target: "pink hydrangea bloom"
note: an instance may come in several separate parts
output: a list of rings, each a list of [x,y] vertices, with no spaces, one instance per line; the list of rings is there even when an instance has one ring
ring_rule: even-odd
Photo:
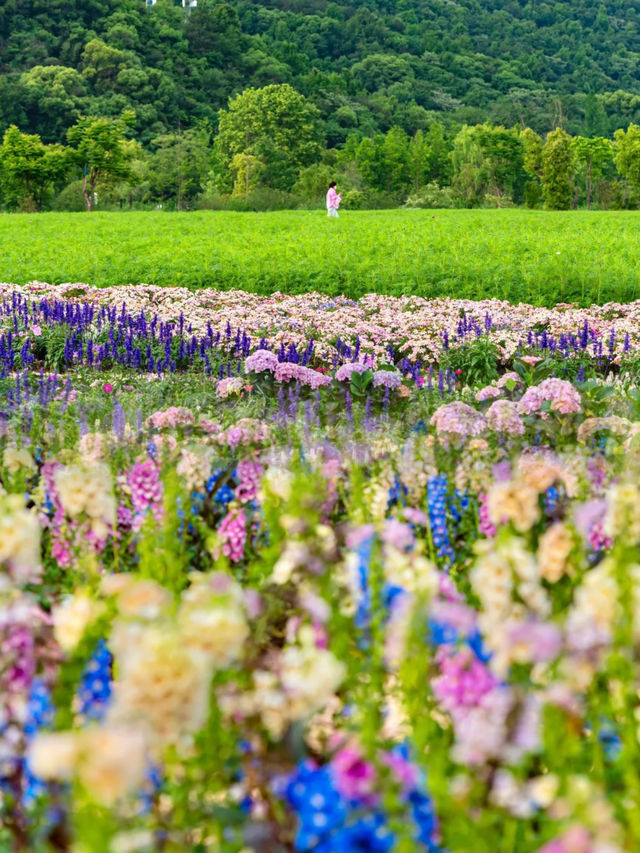
[[[563,414],[578,413],[581,409],[581,399],[578,390],[569,382],[555,378],[545,380],[538,385],[527,389],[518,404],[520,411],[526,414],[531,414],[541,409],[543,402],[549,402],[551,410]]]
[[[388,519],[382,532],[381,537],[384,542],[400,550],[404,550],[410,547],[414,541],[413,533],[409,525],[401,522],[395,519]]]
[[[266,371],[275,372],[278,362],[276,355],[270,351],[265,349],[259,349],[245,359],[244,366],[245,372],[261,373]]]
[[[168,409],[155,412],[148,418],[147,424],[157,429],[164,428],[172,428],[181,425],[191,424],[195,422],[195,417],[192,411],[185,407],[169,407]]]
[[[335,377],[339,381],[349,381],[353,373],[361,374],[365,372],[370,368],[365,364],[357,362],[350,362],[340,366],[337,371]]]
[[[396,389],[400,387],[402,383],[402,376],[398,371],[380,370],[373,373],[373,387],[382,387],[390,389]]]
[[[281,362],[276,366],[275,376],[276,380],[283,382],[287,382],[293,379],[315,390],[321,387],[326,386],[331,384],[331,378],[322,374],[315,370],[290,362]]]
[[[453,402],[439,407],[431,418],[431,423],[436,429],[439,436],[447,437],[452,436],[470,437],[482,434],[487,426],[486,417],[467,404],[460,402]]]
[[[228,377],[217,381],[216,386],[216,396],[223,399],[240,392],[246,383],[243,377]]]
[[[516,384],[521,384],[522,381],[516,372],[511,371],[504,374],[496,383],[497,387],[501,389],[505,387],[509,382],[513,382]]]
[[[511,435],[520,435],[524,434],[525,430],[524,424],[519,416],[517,404],[508,400],[496,400],[491,405],[486,413],[487,422],[493,430]]]
[[[478,402],[481,402],[501,396],[501,390],[493,385],[489,385],[482,388],[476,393],[475,398]]]

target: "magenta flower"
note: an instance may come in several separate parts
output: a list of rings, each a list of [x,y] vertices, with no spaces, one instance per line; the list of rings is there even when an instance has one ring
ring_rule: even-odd
[[[127,476],[127,482],[131,495],[131,502],[136,515],[133,525],[134,529],[139,529],[143,522],[146,513],[150,508],[156,521],[160,521],[162,514],[163,487],[156,464],[150,458],[144,461],[134,464]]]
[[[257,495],[263,471],[263,467],[261,463],[248,459],[244,459],[238,465],[236,469],[236,473],[239,483],[235,490],[235,496],[238,501],[245,502],[255,499]]]
[[[371,800],[375,787],[377,773],[374,765],[363,758],[359,750],[353,747],[345,747],[338,752],[331,761],[331,769],[335,779],[336,787],[342,796],[350,800]]]
[[[440,666],[441,674],[433,680],[434,693],[445,709],[453,714],[478,705],[484,696],[492,690],[498,683],[485,664],[480,661],[470,648],[466,647],[461,650],[452,654],[446,651],[437,655]]]
[[[246,516],[243,509],[236,509],[228,512],[221,522],[218,532],[222,545],[222,552],[233,562],[238,562],[244,555],[244,549],[247,536],[246,527]]]

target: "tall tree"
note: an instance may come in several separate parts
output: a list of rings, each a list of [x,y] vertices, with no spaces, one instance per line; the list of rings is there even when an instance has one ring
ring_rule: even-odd
[[[525,128],[520,134],[523,145],[523,164],[524,170],[529,179],[526,183],[524,188],[525,202],[528,207],[538,207],[542,198],[542,189],[543,163],[542,158],[543,140],[532,128]]]
[[[42,209],[44,198],[48,189],[66,173],[69,167],[69,151],[59,144],[44,145],[39,136],[21,133],[17,127],[11,126],[5,132],[0,150],[0,172],[2,180],[2,196],[5,206],[14,207],[31,203],[36,210]]]
[[[431,151],[423,130],[418,130],[409,143],[408,148],[408,166],[411,188],[413,192],[417,192],[421,186],[428,182],[430,171],[430,165]]]
[[[626,131],[621,129],[615,132],[615,166],[622,177],[626,178],[636,191],[640,191],[640,127],[632,122]]]
[[[546,206],[550,209],[565,210],[570,209],[572,205],[574,184],[573,180],[575,155],[571,143],[571,138],[567,132],[559,127],[548,135],[542,151],[542,186]]]
[[[250,88],[229,101],[228,109],[219,111],[219,130],[215,145],[218,155],[218,162],[228,169],[231,161],[237,154],[252,155],[264,164],[264,180],[267,185],[278,189],[289,190],[295,182],[300,169],[320,159],[322,149],[318,110],[288,84],[266,86],[260,89]]]
[[[600,137],[589,138],[578,136],[571,139],[571,146],[575,155],[575,165],[584,182],[586,197],[586,206],[588,211],[591,207],[591,203],[595,182],[602,177],[604,170],[613,159],[613,146],[610,140]]]
[[[389,130],[385,137],[383,149],[385,180],[385,188],[388,194],[406,192],[409,177],[408,160],[408,139],[405,131],[398,127],[394,127]]]
[[[92,211],[97,187],[99,183],[108,186],[118,181],[129,180],[131,176],[129,165],[133,153],[126,144],[126,133],[136,116],[131,112],[124,112],[120,118],[83,117],[67,132],[67,137],[72,147],[71,156],[74,163],[83,170],[83,195],[87,211]]]

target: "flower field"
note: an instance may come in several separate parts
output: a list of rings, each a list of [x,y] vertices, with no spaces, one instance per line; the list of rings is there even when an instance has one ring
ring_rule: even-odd
[[[0,851],[136,853],[365,853],[611,853],[640,850],[640,386],[639,303],[541,308],[504,302],[364,296],[360,301],[314,293],[292,296],[137,286],[100,289],[35,283],[0,287]]]

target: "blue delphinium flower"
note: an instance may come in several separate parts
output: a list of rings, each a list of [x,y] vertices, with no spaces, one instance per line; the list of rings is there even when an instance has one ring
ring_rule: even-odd
[[[463,493],[456,489],[453,497],[447,503],[449,512],[454,522],[459,523],[462,519],[463,516],[470,506],[470,499],[467,493]]]
[[[406,502],[404,499],[408,491],[407,488],[398,477],[396,477],[394,483],[388,491],[388,508],[399,502],[404,505]]]
[[[232,501],[234,497],[234,491],[226,484],[216,491],[214,498],[215,502],[219,504],[224,508]]]
[[[557,506],[560,495],[558,488],[554,486],[548,488],[544,494],[544,500],[545,510],[548,515],[552,515]]]
[[[49,689],[42,679],[36,678],[32,683],[28,698],[24,728],[25,737],[28,744],[42,727],[49,725],[53,720],[54,710]],[[23,764],[24,786],[23,791],[23,803],[27,807],[35,803],[38,798],[47,792],[47,784],[33,774],[29,765],[27,758],[23,758]]]
[[[299,817],[299,825],[295,841],[296,851],[313,851],[336,830],[342,827],[347,815],[347,806],[334,786],[330,771],[327,767],[317,768],[310,762],[303,762],[285,789],[285,796]]]
[[[358,628],[362,629],[366,628],[369,623],[371,606],[371,595],[369,585],[369,575],[374,539],[373,537],[369,537],[360,544],[357,550],[357,554],[358,560],[356,570],[356,580],[358,592],[358,605],[355,617],[355,623]]]
[[[440,622],[430,618],[428,625],[428,638],[430,643],[436,646],[454,644],[464,641],[473,652],[479,660],[486,663],[491,657],[491,653],[485,649],[481,633],[476,629],[467,635],[462,637],[458,630],[454,626],[447,622]]]
[[[381,813],[373,813],[357,819],[354,823],[343,827],[335,833],[329,842],[318,845],[315,849],[317,853],[336,853],[336,851],[349,851],[349,853],[385,853],[392,850],[394,842],[394,836],[387,824],[386,818]]]
[[[387,814],[370,801],[346,798],[339,790],[331,765],[319,767],[309,760],[298,765],[294,773],[281,789],[281,793],[295,813],[298,820],[298,827],[295,839],[295,850],[304,853],[387,853],[394,849],[395,837],[389,826]],[[401,798],[406,807],[406,818],[412,822],[411,833],[418,845],[415,850],[439,851],[436,814],[426,788],[426,780],[423,773],[417,772],[415,777],[403,791]],[[410,765],[409,751],[406,745],[399,745],[393,749],[393,758]]]
[[[438,557],[442,558],[448,568],[454,557],[454,552],[450,542],[447,524],[447,476],[443,474],[438,476],[434,475],[428,479],[427,490],[428,511],[432,540]]]
[[[111,697],[112,689],[112,656],[104,640],[100,639],[93,654],[84,671],[78,690],[78,697],[80,708],[80,712],[85,718],[96,721],[102,719]]]

